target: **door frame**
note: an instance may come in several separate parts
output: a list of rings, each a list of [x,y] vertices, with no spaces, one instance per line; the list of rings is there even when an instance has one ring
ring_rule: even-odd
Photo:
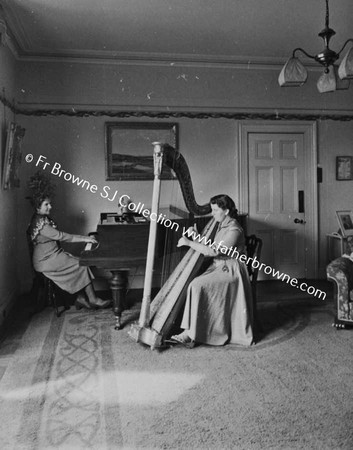
[[[252,121],[248,120],[238,122],[238,153],[236,173],[238,174],[238,200],[240,212],[249,214],[249,169],[248,146],[250,133],[288,133],[303,134],[304,144],[305,186],[305,199],[311,201],[305,204],[306,211],[305,238],[305,268],[306,278],[310,278],[314,279],[318,277],[318,199],[317,176],[317,123],[313,121]]]

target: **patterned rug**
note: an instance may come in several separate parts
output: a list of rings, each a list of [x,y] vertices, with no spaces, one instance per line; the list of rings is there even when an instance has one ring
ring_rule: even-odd
[[[152,351],[146,346],[133,342],[128,335],[129,323],[138,318],[138,307],[123,313],[124,330],[114,331],[114,319],[111,311],[81,312],[70,310],[57,319],[50,308],[33,317],[23,337],[21,344],[0,383],[1,415],[0,433],[2,449],[260,449],[352,449],[353,412],[352,403],[353,385],[352,330],[337,330],[331,327],[333,316],[327,304],[283,301],[281,305],[268,303],[260,305],[261,333],[259,342],[252,347],[226,346],[221,348],[198,346],[191,350],[180,347]]]

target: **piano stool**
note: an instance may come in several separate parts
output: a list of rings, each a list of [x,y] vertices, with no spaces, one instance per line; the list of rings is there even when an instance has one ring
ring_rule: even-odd
[[[29,294],[31,301],[31,303],[34,307],[34,312],[37,313],[41,311],[48,306],[52,306],[55,310],[56,316],[60,317],[63,312],[69,309],[73,302],[75,297],[59,288],[55,283],[43,274],[35,271],[31,290]]]

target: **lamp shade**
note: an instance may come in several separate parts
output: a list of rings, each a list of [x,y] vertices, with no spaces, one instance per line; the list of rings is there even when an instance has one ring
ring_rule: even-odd
[[[337,86],[335,73],[332,67],[331,66],[328,73],[323,73],[320,77],[317,83],[317,87],[320,93],[331,92],[336,90],[336,86]]]
[[[336,90],[345,90],[349,89],[350,85],[350,79],[342,79],[340,78],[338,73],[339,67],[336,65],[333,66],[336,78]]]
[[[353,77],[353,46],[347,53],[341,62],[339,66],[338,73],[340,79],[352,79]]]
[[[302,86],[306,82],[307,76],[307,71],[304,66],[299,60],[299,59],[295,57],[290,57],[287,61],[281,71],[278,80],[280,86]]]

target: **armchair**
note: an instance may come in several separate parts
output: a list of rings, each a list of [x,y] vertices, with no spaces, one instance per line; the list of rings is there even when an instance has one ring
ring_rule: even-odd
[[[348,325],[353,325],[353,261],[348,257],[342,256],[329,263],[327,267],[327,279],[334,283],[334,293],[335,319],[333,325],[337,328],[344,328]]]

